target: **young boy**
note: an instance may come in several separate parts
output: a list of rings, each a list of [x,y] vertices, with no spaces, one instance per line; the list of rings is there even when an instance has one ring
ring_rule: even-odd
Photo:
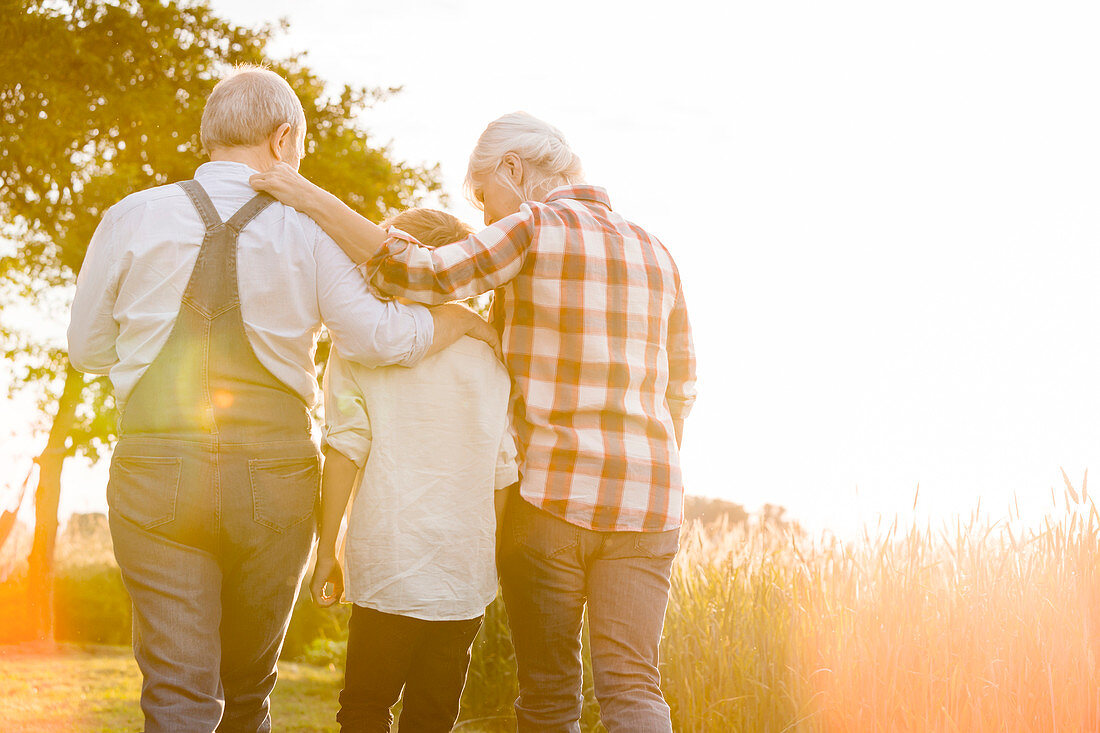
[[[412,367],[364,368],[331,353],[325,375],[325,462],[322,483],[322,513],[317,566],[310,587],[315,601],[326,607],[341,597],[354,604],[350,621],[345,676],[337,719],[343,731],[389,731],[393,718],[390,710],[404,689],[400,728],[407,731],[450,731],[456,720],[474,639],[485,609],[498,592],[495,565],[496,497],[505,498],[504,488],[518,480],[515,442],[509,427],[508,406],[511,379],[488,345],[467,337]],[[438,246],[468,237],[471,230],[451,215],[428,209],[410,209],[388,222],[429,246]],[[345,571],[341,571],[336,548],[341,521],[360,470],[362,474],[350,511],[344,553]]]

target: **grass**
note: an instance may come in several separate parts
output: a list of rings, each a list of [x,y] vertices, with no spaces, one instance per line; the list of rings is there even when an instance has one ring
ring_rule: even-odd
[[[686,532],[674,570],[661,659],[662,687],[671,707],[675,729],[684,733],[814,733],[896,731],[1100,731],[1100,515],[1084,484],[1078,491],[1067,481],[1063,499],[1043,522],[1024,528],[1019,516],[993,522],[976,518],[938,527],[890,528],[851,542],[809,538],[758,528]],[[0,715],[3,731],[111,731],[139,729],[138,676],[127,649],[66,646],[53,656],[22,647],[0,647]],[[516,692],[514,661],[505,615],[498,601],[491,606],[475,647],[458,730],[491,732],[515,729],[510,707]],[[306,649],[313,664],[280,663],[281,676],[272,701],[277,731],[333,731],[342,644],[336,631]],[[581,730],[601,731],[588,674]],[[90,574],[89,588],[112,588],[102,574]]]
[[[0,715],[5,733],[112,733],[141,730],[142,720],[139,705],[141,677],[128,647],[62,645],[54,649],[32,646],[0,646]],[[341,674],[332,669],[282,662],[278,684],[272,698],[272,711],[277,730],[297,733],[338,731],[334,718]]]

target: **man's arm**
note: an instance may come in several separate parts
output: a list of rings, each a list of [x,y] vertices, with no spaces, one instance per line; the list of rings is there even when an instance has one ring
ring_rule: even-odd
[[[499,359],[503,359],[499,335],[480,315],[463,305],[455,303],[450,303],[434,307],[430,309],[434,324],[434,335],[431,345],[424,356],[439,352],[452,344],[465,335],[485,342],[493,349]]]
[[[395,364],[413,366],[424,356],[433,342],[435,321],[428,309],[418,305],[405,305],[392,301],[381,301],[374,295],[353,263],[326,234],[318,230],[314,251],[317,266],[316,283],[319,312],[332,337],[334,345],[344,358],[371,367]]]
[[[118,361],[116,349],[119,327],[113,314],[119,286],[121,267],[115,247],[117,221],[112,209],[107,212],[94,233],[78,276],[67,334],[69,360],[80,371],[97,374],[107,374]]]

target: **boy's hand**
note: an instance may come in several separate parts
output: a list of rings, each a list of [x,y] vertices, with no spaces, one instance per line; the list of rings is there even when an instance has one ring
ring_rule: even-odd
[[[344,589],[342,570],[335,556],[323,556],[319,555],[310,585],[310,590],[313,600],[318,606],[325,607],[331,606],[339,600],[343,593]],[[327,593],[328,589],[331,584],[331,591]]]

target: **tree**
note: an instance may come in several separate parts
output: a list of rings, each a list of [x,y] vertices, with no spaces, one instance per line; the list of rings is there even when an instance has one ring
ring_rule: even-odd
[[[0,225],[13,250],[0,259],[0,306],[31,305],[42,313],[64,309],[90,237],[106,209],[132,191],[189,178],[202,159],[198,131],[203,103],[218,77],[234,63],[265,63],[288,79],[302,101],[310,128],[302,171],[365,215],[377,219],[438,189],[438,170],[395,162],[386,147],[374,145],[356,115],[398,90],[344,87],[337,95],[327,95],[325,85],[299,58],[269,59],[265,47],[277,28],[242,28],[217,17],[206,3],[123,0],[0,0],[0,160]],[[35,496],[36,525],[28,572],[29,607],[36,636],[49,639],[52,633],[52,563],[62,471],[67,458],[80,453],[95,459],[114,439],[113,399],[106,379],[88,379],[70,366],[61,347],[41,341],[25,320],[6,324],[0,333],[8,360],[17,367],[18,387],[37,390],[48,427],[44,449],[36,460],[39,472]]]

